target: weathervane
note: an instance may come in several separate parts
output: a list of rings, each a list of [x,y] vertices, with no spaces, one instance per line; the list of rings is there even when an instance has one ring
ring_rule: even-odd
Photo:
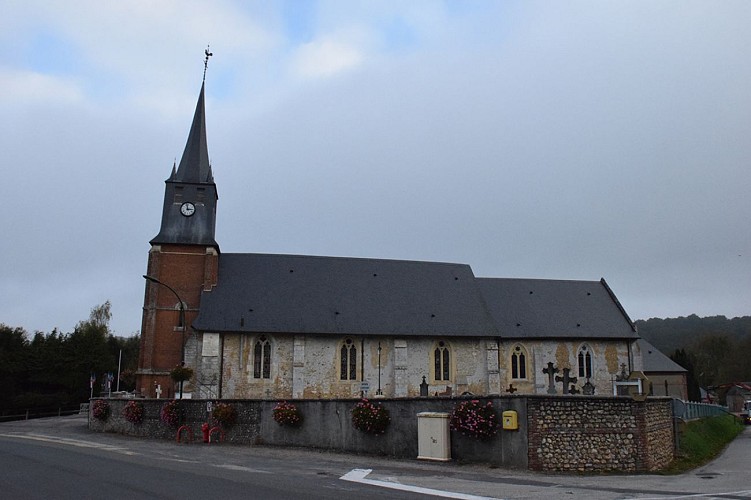
[[[205,50],[204,70],[203,79],[204,83],[206,81],[205,80],[207,68],[209,57],[214,56],[212,55],[214,54],[209,51],[210,45],[207,45],[207,47]]]

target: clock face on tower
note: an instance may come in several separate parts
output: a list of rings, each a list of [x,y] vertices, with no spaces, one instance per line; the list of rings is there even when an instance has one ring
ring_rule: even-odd
[[[188,217],[192,216],[195,212],[195,207],[193,203],[189,202],[186,202],[181,205],[180,210],[181,214],[184,216]]]

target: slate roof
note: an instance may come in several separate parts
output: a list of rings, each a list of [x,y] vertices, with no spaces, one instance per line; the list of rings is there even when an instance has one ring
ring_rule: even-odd
[[[212,292],[203,292],[199,315],[193,324],[195,329],[214,332],[319,333],[337,333],[359,335],[498,336],[497,331],[475,284],[475,278],[469,266],[459,264],[371,259],[259,254],[224,254],[219,259],[218,284]]]
[[[267,254],[225,254],[219,257],[218,284],[213,290],[202,294],[200,312],[192,326],[199,331],[223,332],[382,335],[513,338],[637,338],[636,330],[604,281],[571,281],[476,278],[468,265],[430,262]]]
[[[687,370],[672,360],[643,338],[640,338],[637,342],[639,348],[641,352],[643,363],[643,371],[646,373],[678,373],[687,372]]]
[[[180,182],[203,183],[213,183],[213,177],[209,160],[206,132],[204,99],[205,89],[205,84],[202,84],[193,119],[184,151],[179,165],[175,174],[171,180],[175,180]]]
[[[594,281],[493,278],[477,278],[478,285],[501,334],[504,338],[618,338],[633,339],[638,338],[635,327],[604,280]]]

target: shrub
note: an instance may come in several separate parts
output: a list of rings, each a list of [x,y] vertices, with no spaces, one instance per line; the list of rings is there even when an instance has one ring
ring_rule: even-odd
[[[122,411],[123,417],[129,422],[137,425],[142,423],[144,415],[144,406],[142,403],[135,401],[129,401],[124,407]]]
[[[363,432],[374,434],[383,434],[390,423],[389,411],[379,404],[375,404],[366,399],[362,399],[352,410],[352,423],[355,428]]]
[[[499,426],[498,419],[491,402],[484,404],[477,400],[462,401],[458,403],[452,412],[450,418],[450,428],[467,436],[479,439],[489,439],[496,435]]]
[[[212,416],[222,427],[231,427],[236,422],[237,416],[237,411],[233,405],[226,403],[216,403],[212,411]]]
[[[182,420],[183,410],[178,401],[179,400],[171,400],[163,405],[160,411],[160,420],[166,424],[173,427],[177,427]]]
[[[110,414],[110,407],[109,403],[105,400],[95,400],[92,407],[92,414],[95,419],[102,421],[106,421]]]
[[[273,410],[273,419],[280,425],[285,426],[299,426],[302,422],[303,419],[300,410],[293,404],[285,401],[277,404]]]

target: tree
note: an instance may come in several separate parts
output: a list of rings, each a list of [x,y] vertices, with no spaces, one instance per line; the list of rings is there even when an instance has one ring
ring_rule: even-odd
[[[8,402],[10,401],[23,391],[28,379],[28,348],[29,344],[27,339],[25,330],[21,328],[13,328],[4,324],[0,324],[0,386],[7,397],[0,398],[4,402],[0,406],[0,410]]]
[[[0,323],[0,385],[3,389],[3,396],[0,400],[0,410],[7,411],[41,408],[50,409],[82,402],[89,398],[89,382],[91,374],[95,373],[99,381],[104,373],[116,374],[118,367],[118,357],[122,351],[123,369],[129,382],[123,388],[132,389],[135,381],[134,376],[138,361],[139,341],[138,336],[127,338],[116,337],[110,333],[109,324],[112,316],[110,301],[92,308],[88,319],[78,323],[72,333],[64,334],[54,330],[48,335],[37,331],[30,342],[23,328],[13,328]],[[98,396],[100,384],[96,384],[94,394]]]
[[[690,353],[687,353],[685,349],[677,349],[670,358],[679,365],[687,370],[686,376],[687,384],[687,396],[689,401],[701,401],[701,396],[700,387],[696,377],[694,362]]]
[[[108,300],[103,304],[96,306],[91,310],[89,319],[86,323],[92,327],[100,330],[105,334],[109,334],[109,322],[112,318],[110,301]]]
[[[728,381],[728,367],[725,361],[727,357],[733,350],[733,344],[728,336],[723,334],[711,334],[700,337],[690,349],[694,357],[698,383],[705,387],[722,384]]]
[[[129,337],[114,337],[117,341],[117,349],[122,351],[122,362],[120,378],[122,390],[134,390],[136,379],[135,375],[137,368],[140,349],[140,335],[136,335]]]
[[[110,344],[109,321],[111,317],[109,300],[103,304],[92,308],[89,319],[78,323],[73,333],[68,337],[65,349],[68,367],[64,376],[64,381],[69,391],[79,399],[87,399],[89,394],[88,383],[91,373],[100,374],[107,372],[115,372],[117,368],[117,358],[113,354]]]

